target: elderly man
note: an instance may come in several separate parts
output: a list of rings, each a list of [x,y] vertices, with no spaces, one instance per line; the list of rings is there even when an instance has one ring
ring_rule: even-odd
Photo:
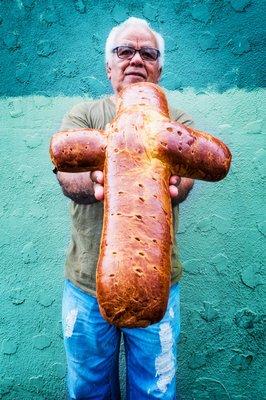
[[[176,243],[174,246],[172,260],[172,282],[167,310],[163,320],[146,328],[132,328],[118,329],[104,320],[99,312],[96,296],[96,269],[102,225],[103,211],[103,174],[100,170],[92,173],[78,173],[74,174],[58,172],[57,177],[65,195],[71,199],[72,237],[66,264],[65,274],[66,278],[63,299],[63,329],[68,368],[68,389],[70,399],[111,399],[116,400],[120,399],[118,364],[121,332],[123,334],[127,366],[126,379],[127,399],[156,399],[173,400],[177,398],[175,381],[177,341],[180,333],[179,294],[179,281],[181,274],[181,267],[177,255]],[[162,71],[164,52],[164,42],[162,37],[151,29],[145,20],[131,18],[111,30],[106,43],[106,71],[114,92],[112,96],[78,104],[63,119],[61,130],[84,128],[104,129],[107,123],[111,122],[115,114],[116,96],[125,86],[137,82],[149,82],[158,83]],[[186,198],[189,191],[192,187],[193,180],[172,176],[169,183],[169,190],[173,205],[175,231],[178,223],[178,204]],[[192,124],[191,118],[179,110],[171,109],[172,118],[183,124]]]

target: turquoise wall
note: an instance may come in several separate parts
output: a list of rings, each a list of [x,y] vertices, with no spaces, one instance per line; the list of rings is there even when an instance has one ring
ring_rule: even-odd
[[[50,135],[56,131],[65,112],[83,98],[92,98],[111,91],[104,74],[103,49],[105,38],[112,26],[131,15],[144,17],[165,36],[167,45],[165,73],[161,83],[168,91],[170,102],[194,116],[197,127],[213,133],[229,145],[233,154],[233,165],[228,177],[220,183],[197,183],[187,201],[181,205],[180,229],[177,234],[184,266],[184,276],[182,280],[182,329],[178,378],[182,400],[251,400],[264,398],[263,381],[263,276],[265,224],[264,187],[265,183],[264,116],[262,106],[265,96],[263,77],[263,1],[237,0],[225,1],[159,1],[155,3],[98,1],[92,2],[83,0],[55,1],[18,0],[0,2],[0,44],[1,52],[0,115],[1,199],[0,212],[0,254],[1,258],[0,281],[1,314],[0,323],[0,400],[60,400],[65,398],[65,378],[66,370],[61,331],[60,305],[63,279],[63,267],[69,236],[68,200],[62,195],[51,171],[48,150]],[[122,347],[121,364],[122,389],[124,394],[124,358]]]

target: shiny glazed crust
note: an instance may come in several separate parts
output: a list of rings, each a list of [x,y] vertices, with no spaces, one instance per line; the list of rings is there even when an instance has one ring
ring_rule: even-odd
[[[126,87],[121,94],[117,106],[117,114],[111,125],[103,132],[92,130],[71,132],[71,140],[66,132],[56,134],[56,139],[51,139],[51,157],[57,168],[68,172],[103,169],[105,186],[104,217],[101,244],[97,270],[97,296],[101,313],[106,320],[119,327],[143,327],[161,320],[166,310],[169,292],[171,271],[172,227],[172,212],[169,191],[169,179],[172,174],[198,179],[213,181],[223,179],[230,168],[231,155],[229,149],[220,141],[210,135],[170,121],[167,103],[164,93],[158,86],[148,83],[140,83]],[[64,149],[75,143],[75,157]]]
[[[66,172],[81,172],[98,170],[102,170],[104,165],[106,144],[106,135],[103,131],[88,129],[81,130],[71,130],[64,132],[58,132],[52,136],[50,147],[50,156],[52,161],[59,171]]]

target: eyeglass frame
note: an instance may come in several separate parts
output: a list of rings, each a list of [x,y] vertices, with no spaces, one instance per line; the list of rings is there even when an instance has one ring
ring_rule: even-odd
[[[158,60],[158,59],[161,55],[160,51],[158,49],[147,46],[144,46],[139,49],[135,49],[134,47],[123,45],[119,45],[121,46],[118,46],[113,49],[112,48],[112,53],[116,53],[118,58],[124,60],[130,60],[134,57],[137,52],[139,53],[141,58],[143,61],[154,62]],[[156,59],[152,60],[147,60],[142,58],[141,53],[140,51],[143,49],[149,49],[156,50],[157,54],[157,55]],[[118,51],[116,50],[121,47],[125,47],[134,50],[134,52],[131,57],[127,58],[123,58],[118,56]]]

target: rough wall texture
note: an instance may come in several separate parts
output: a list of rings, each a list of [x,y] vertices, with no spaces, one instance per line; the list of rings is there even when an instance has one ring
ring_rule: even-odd
[[[25,400],[64,399],[66,368],[61,336],[60,307],[64,259],[69,236],[68,202],[61,194],[52,174],[48,154],[49,137],[57,128],[64,113],[83,96],[94,97],[110,91],[102,63],[104,40],[111,27],[131,15],[148,18],[153,26],[166,36],[167,47],[165,73],[162,84],[169,92],[171,103],[193,115],[198,127],[214,133],[229,145],[234,155],[232,170],[225,180],[217,184],[197,183],[189,198],[181,207],[181,222],[178,236],[185,273],[182,282],[182,335],[180,345],[180,365],[178,378],[182,400],[230,399],[234,400],[263,399],[263,275],[265,224],[264,188],[265,156],[263,141],[265,130],[262,107],[265,95],[263,88],[263,57],[262,46],[264,1],[237,0],[211,1],[161,1],[155,3],[97,1],[93,3],[85,0],[39,2],[34,0],[0,1],[0,46],[2,55],[0,93],[0,148],[1,158],[0,253],[2,267],[0,273],[0,296],[2,305],[0,323],[0,398],[7,400]],[[121,376],[124,383],[124,360],[122,356]]]

